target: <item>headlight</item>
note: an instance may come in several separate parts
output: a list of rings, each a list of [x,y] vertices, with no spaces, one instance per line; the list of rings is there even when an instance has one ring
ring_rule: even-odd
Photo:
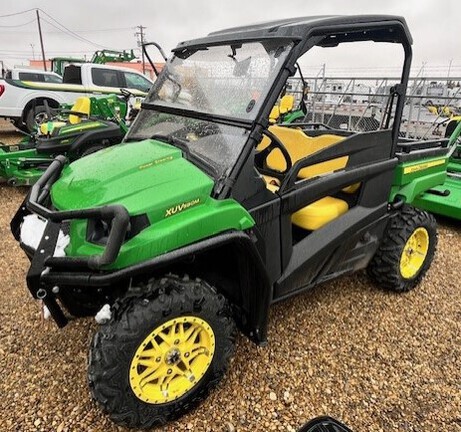
[[[111,228],[111,222],[99,219],[88,219],[86,239],[89,242],[100,245],[106,245]],[[140,232],[151,225],[146,214],[130,217],[130,223],[124,240],[127,241],[134,237]]]

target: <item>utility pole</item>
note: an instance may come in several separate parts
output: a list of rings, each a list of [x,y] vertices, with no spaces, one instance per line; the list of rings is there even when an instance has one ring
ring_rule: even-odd
[[[35,59],[35,53],[34,49],[35,45],[31,43],[30,44],[30,45],[32,49],[32,57],[34,61]]]
[[[47,71],[45,55],[44,47],[40,21],[39,11],[40,10],[36,9],[36,13],[37,17],[38,28],[40,40],[42,55],[42,56],[44,71]]]
[[[448,69],[447,77],[448,77],[449,79],[451,70],[453,59],[450,59]]]
[[[142,69],[144,75],[145,73],[145,60],[144,51],[142,47],[142,46],[144,43],[144,34],[145,36],[144,30],[147,28],[144,26],[140,25],[135,28],[139,29],[139,31],[135,33],[135,35],[138,39],[137,44],[141,47],[142,63]]]

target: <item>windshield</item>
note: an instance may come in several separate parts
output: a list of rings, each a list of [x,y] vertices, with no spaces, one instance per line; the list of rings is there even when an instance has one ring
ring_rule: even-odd
[[[163,113],[152,110],[142,110],[139,114],[129,133],[127,140],[139,140],[153,138],[173,145],[183,150],[187,158],[206,170],[210,175],[217,179],[228,174],[235,163],[247,140],[249,131],[239,127],[219,124],[209,121],[198,120],[177,115]]]
[[[176,146],[182,149],[186,157],[196,164],[206,168],[213,177],[218,178],[228,174],[236,162],[249,136],[249,131],[243,127],[219,124],[219,119],[214,120],[212,116],[224,116],[237,120],[254,120],[290,50],[292,44],[285,41],[273,40],[269,41],[210,47],[197,50],[185,50],[173,56],[154,85],[146,100],[147,108],[141,111],[130,129],[127,141],[155,138]],[[208,115],[206,120],[194,118],[193,112]],[[188,110],[187,117],[182,115],[182,110]],[[168,112],[162,112],[162,107],[168,108]],[[157,105],[149,108],[148,103]]]
[[[208,114],[250,120],[254,119],[277,74],[284,62],[289,52],[291,45],[285,41],[275,40],[209,47],[200,49],[187,49],[173,56],[162,72],[146,102],[164,105],[170,108],[186,109]]]

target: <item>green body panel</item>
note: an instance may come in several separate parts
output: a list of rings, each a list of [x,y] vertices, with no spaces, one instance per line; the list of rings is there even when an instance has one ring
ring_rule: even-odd
[[[67,124],[61,127],[57,131],[57,135],[62,136],[68,134],[72,134],[99,128],[103,127],[103,128],[107,127],[105,123],[98,121],[86,121],[75,124]],[[53,123],[55,122],[50,122]]]
[[[17,146],[0,146],[0,178],[9,181],[14,181],[14,186],[29,186],[36,183],[56,155],[48,153],[42,153],[33,147],[31,148],[21,149],[24,147],[31,147],[24,143]],[[56,130],[58,136],[77,133],[95,129],[105,128],[107,126],[101,122],[96,121],[92,122],[84,122],[74,125],[68,125],[60,127]],[[64,140],[60,143],[71,145],[79,136]],[[47,126],[48,130],[54,130],[53,122],[49,122]]]
[[[441,215],[461,220],[461,177],[459,173],[461,173],[461,147],[458,145],[449,160],[447,166],[447,175],[442,183],[438,185],[429,187],[421,194],[417,196],[413,202],[413,205],[420,208],[431,212],[435,214]],[[450,136],[448,147],[455,146],[461,134],[461,123],[456,119],[451,121],[458,121],[458,124]]]
[[[461,161],[450,161],[448,164],[447,170],[450,172],[452,172],[456,173],[461,172]]]
[[[123,205],[128,211],[130,216],[147,215],[150,225],[123,245],[115,263],[108,268],[118,269],[146,260],[202,239],[230,230],[244,230],[254,226],[254,221],[247,211],[234,200],[215,200],[210,197],[214,184],[213,180],[190,162],[183,158],[181,150],[173,146],[154,140],[126,143],[108,148],[75,162],[65,168],[59,180],[54,184],[51,195],[53,204],[58,210],[81,209],[116,204]],[[71,242],[66,251],[67,256],[88,256],[102,253],[103,247],[86,241],[87,222],[83,220],[71,223]]]
[[[52,162],[53,157],[48,155],[40,155],[34,148],[9,152],[0,147],[0,179],[7,180],[15,179],[15,186],[28,186],[34,184],[41,176],[48,165]],[[25,168],[25,165],[30,165],[32,162],[34,165],[39,164],[43,168],[29,167]]]
[[[304,118],[306,114],[300,109],[299,110],[293,111],[284,115],[283,118],[282,123],[286,124],[290,124],[295,122],[297,120],[302,119]]]
[[[413,203],[414,206],[431,212],[440,215],[461,220],[461,179],[448,177],[442,185],[434,187],[417,197]]]
[[[446,171],[448,163],[447,157],[436,157],[434,158],[429,158],[398,164],[395,170],[394,178],[391,190],[389,201],[393,202],[398,196],[404,199],[407,203],[412,204],[419,194],[431,188],[442,184],[446,179]]]

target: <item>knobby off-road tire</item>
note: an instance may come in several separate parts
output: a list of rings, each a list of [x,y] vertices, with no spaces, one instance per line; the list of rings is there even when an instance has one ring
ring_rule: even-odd
[[[368,267],[368,272],[372,279],[383,288],[397,292],[406,292],[416,287],[427,271],[433,259],[437,243],[437,236],[436,221],[432,215],[424,211],[405,205],[397,215],[392,218],[380,246]]]
[[[88,376],[92,395],[114,422],[128,427],[149,428],[163,424],[184,414],[206,397],[210,389],[216,385],[224,375],[234,352],[236,328],[228,302],[207,283],[199,280],[190,281],[173,276],[168,276],[160,280],[151,281],[137,295],[130,295],[117,302],[112,308],[112,317],[94,336],[90,350]],[[180,358],[193,357],[194,353],[185,337],[194,325],[198,325],[198,335],[192,337],[197,345],[207,345],[209,349],[202,348],[202,353],[193,359],[189,371],[202,370],[197,376],[184,375],[187,379],[178,375],[170,383],[184,383],[181,391],[169,394],[172,387],[168,384],[167,396],[154,379],[147,384],[137,379],[147,372],[147,381],[156,376],[139,363],[159,365],[157,371],[168,369],[167,374],[176,373],[185,363],[172,364]],[[173,335],[181,353],[171,344],[171,350],[163,339]],[[151,353],[165,345],[169,350],[160,357]],[[165,326],[170,329],[167,334],[160,333]],[[155,356],[145,362],[148,352]],[[163,384],[166,375],[159,378]]]

